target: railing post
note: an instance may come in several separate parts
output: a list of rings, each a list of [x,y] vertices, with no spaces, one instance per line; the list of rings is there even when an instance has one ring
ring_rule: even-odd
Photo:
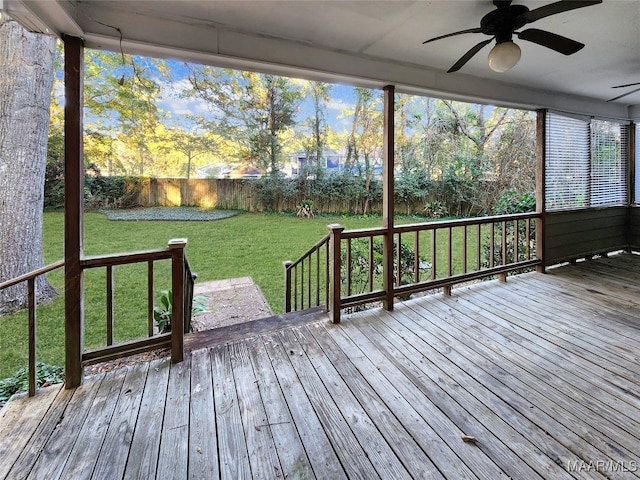
[[[393,311],[394,297],[394,215],[395,211],[394,202],[394,173],[395,169],[394,144],[394,119],[395,87],[387,84],[384,88],[383,127],[383,226],[386,230],[383,239],[383,287],[386,293],[383,303],[384,310]],[[397,245],[400,249],[400,239]]]
[[[284,309],[285,313],[291,312],[291,274],[290,267],[293,263],[290,261],[284,261],[283,264],[285,271],[285,288],[284,305]]]
[[[187,239],[173,239],[168,242],[168,246],[172,252],[172,304],[171,357],[172,363],[177,363],[183,360],[184,313],[184,283],[185,279],[184,258],[184,249],[187,243]]]
[[[28,358],[28,396],[34,396],[36,392],[36,308],[37,298],[35,282],[36,278],[29,278],[27,282],[28,286],[28,335],[29,339],[28,344],[29,353]]]
[[[334,323],[340,323],[341,297],[341,235],[345,228],[338,224],[331,224],[327,226],[330,234],[329,242],[330,256],[330,266],[329,270],[330,274],[329,280],[330,286],[329,291],[328,308],[330,320]]]

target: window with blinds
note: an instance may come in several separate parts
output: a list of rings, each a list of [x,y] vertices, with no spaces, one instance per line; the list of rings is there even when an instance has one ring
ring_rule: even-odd
[[[618,123],[602,120],[574,118],[548,112],[546,130],[546,207],[547,211],[604,206],[623,205],[627,203],[627,184],[626,165],[627,127]]]

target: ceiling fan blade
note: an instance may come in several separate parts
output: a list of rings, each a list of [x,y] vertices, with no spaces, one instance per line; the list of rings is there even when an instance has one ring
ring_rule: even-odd
[[[638,83],[624,84],[626,85],[620,85],[612,87],[613,88],[624,88],[637,85],[640,85],[640,82],[636,82]]]
[[[519,17],[527,23],[530,23],[539,20],[548,16],[571,10],[590,6],[602,3],[602,0],[565,0],[549,4],[529,11]]]
[[[566,55],[571,55],[582,49],[585,45],[581,43],[560,35],[538,29],[531,28],[523,31],[517,34],[520,39],[532,42]]]
[[[462,57],[446,72],[451,73],[455,72],[459,70],[477,53],[485,46],[493,41],[493,38],[489,39],[479,43],[473,47]]]
[[[613,98],[609,100],[607,100],[607,102],[611,102],[619,99],[637,92],[640,91],[640,88],[638,88],[631,91],[618,96]]]
[[[430,39],[423,42],[423,44],[429,43],[441,39],[468,33],[482,33],[482,29],[480,28],[471,28],[473,29],[469,29],[456,32],[436,37]]]

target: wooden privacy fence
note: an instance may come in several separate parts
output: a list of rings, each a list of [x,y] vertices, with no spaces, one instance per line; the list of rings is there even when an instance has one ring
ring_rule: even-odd
[[[504,280],[508,272],[533,267],[541,264],[538,239],[541,234],[541,216],[538,212],[404,225],[393,227],[392,244],[385,246],[386,228],[377,228],[345,231],[341,225],[329,225],[329,234],[295,262],[285,262],[285,311],[293,311],[323,305],[329,310],[334,321],[339,321],[339,310],[373,302],[383,301],[389,298],[384,285],[384,276],[388,268],[392,274],[392,297],[400,297],[437,288],[444,288],[445,293],[450,294],[452,285],[497,275]],[[386,260],[385,248],[389,248],[390,258]]]
[[[314,202],[313,209],[315,213],[342,214],[364,214],[364,199],[335,199],[317,196],[288,198],[280,198],[274,201],[274,205],[267,206],[262,203],[254,180],[228,179],[146,178],[142,180],[134,203],[144,207],[162,207],[195,206],[206,208],[215,208],[227,210],[239,210],[253,212],[261,212],[273,208],[279,211],[288,211],[295,212],[300,201],[308,198]],[[396,214],[423,214],[426,202],[438,199],[433,195],[407,202],[396,200]],[[382,214],[382,201],[370,201],[367,206],[367,214]],[[465,204],[457,204],[451,214],[456,214],[456,211],[465,211],[470,207]]]

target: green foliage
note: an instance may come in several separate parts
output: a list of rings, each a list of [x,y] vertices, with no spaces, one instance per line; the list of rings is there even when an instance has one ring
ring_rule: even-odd
[[[88,174],[85,177],[84,198],[85,196],[85,206],[90,209],[125,208],[131,208],[137,206],[135,202],[142,184],[142,177],[114,176],[102,176],[96,166],[92,165],[88,170]]]
[[[517,261],[523,261],[525,258],[525,253],[528,245],[532,252],[535,248],[535,229],[531,227],[528,239],[526,232],[526,225],[524,221],[520,221],[518,228],[518,258],[515,259],[514,222],[507,222],[504,233],[506,236],[506,263],[513,263]],[[499,198],[496,206],[494,210],[494,215],[501,215],[534,212],[536,207],[535,193],[529,193],[519,194],[513,190],[506,190]],[[502,255],[502,237],[503,233],[502,229],[496,229],[494,235],[494,250],[492,253],[490,244],[483,245],[482,258],[482,262],[483,268],[488,268],[491,264],[490,258],[493,254],[493,265],[501,265],[503,260]]]
[[[448,216],[448,211],[446,206],[441,202],[437,200],[425,203],[424,211],[426,215],[430,218],[437,219],[442,218]]]
[[[27,391],[28,389],[28,368],[26,367],[20,369],[11,377],[0,380],[0,407],[4,406],[11,396],[17,393]],[[53,384],[60,383],[64,380],[64,371],[62,367],[52,366],[48,364],[40,362],[36,364],[36,385],[39,388]]]
[[[297,195],[295,182],[287,178],[280,172],[272,172],[256,181],[256,189],[259,200],[266,209],[270,211],[282,211],[284,201],[295,197]]]
[[[160,333],[167,333],[172,331],[172,308],[173,302],[171,290],[161,290],[160,301],[160,306],[154,306],[153,313],[154,320],[157,328]],[[207,311],[206,307],[202,302],[206,300],[206,296],[199,295],[193,298],[191,314],[193,315]],[[190,318],[189,320],[189,331],[192,328]]]
[[[374,288],[381,285],[383,269],[383,242],[381,238],[375,238],[373,242],[372,262],[370,265],[369,244],[369,239],[356,239],[351,242],[351,269],[352,295],[369,292],[369,270],[373,270],[374,280]],[[413,281],[415,261],[416,259],[414,250],[407,242],[401,241],[400,246],[400,284],[406,284]],[[347,278],[347,251],[341,250],[341,275],[343,279]],[[394,278],[398,277],[398,263],[397,258],[394,262]],[[425,258],[420,256],[418,260],[421,265],[428,265]],[[393,250],[397,256],[398,244],[395,238]],[[343,285],[343,294],[347,296],[346,285]]]
[[[303,199],[297,206],[297,211],[296,215],[301,218],[303,217],[310,218],[314,217],[313,206],[313,201],[308,199]]]
[[[536,205],[536,200],[535,193],[530,193],[518,194],[515,190],[509,189],[500,196],[494,209],[494,214],[499,215],[521,213],[526,213],[535,211]]]

